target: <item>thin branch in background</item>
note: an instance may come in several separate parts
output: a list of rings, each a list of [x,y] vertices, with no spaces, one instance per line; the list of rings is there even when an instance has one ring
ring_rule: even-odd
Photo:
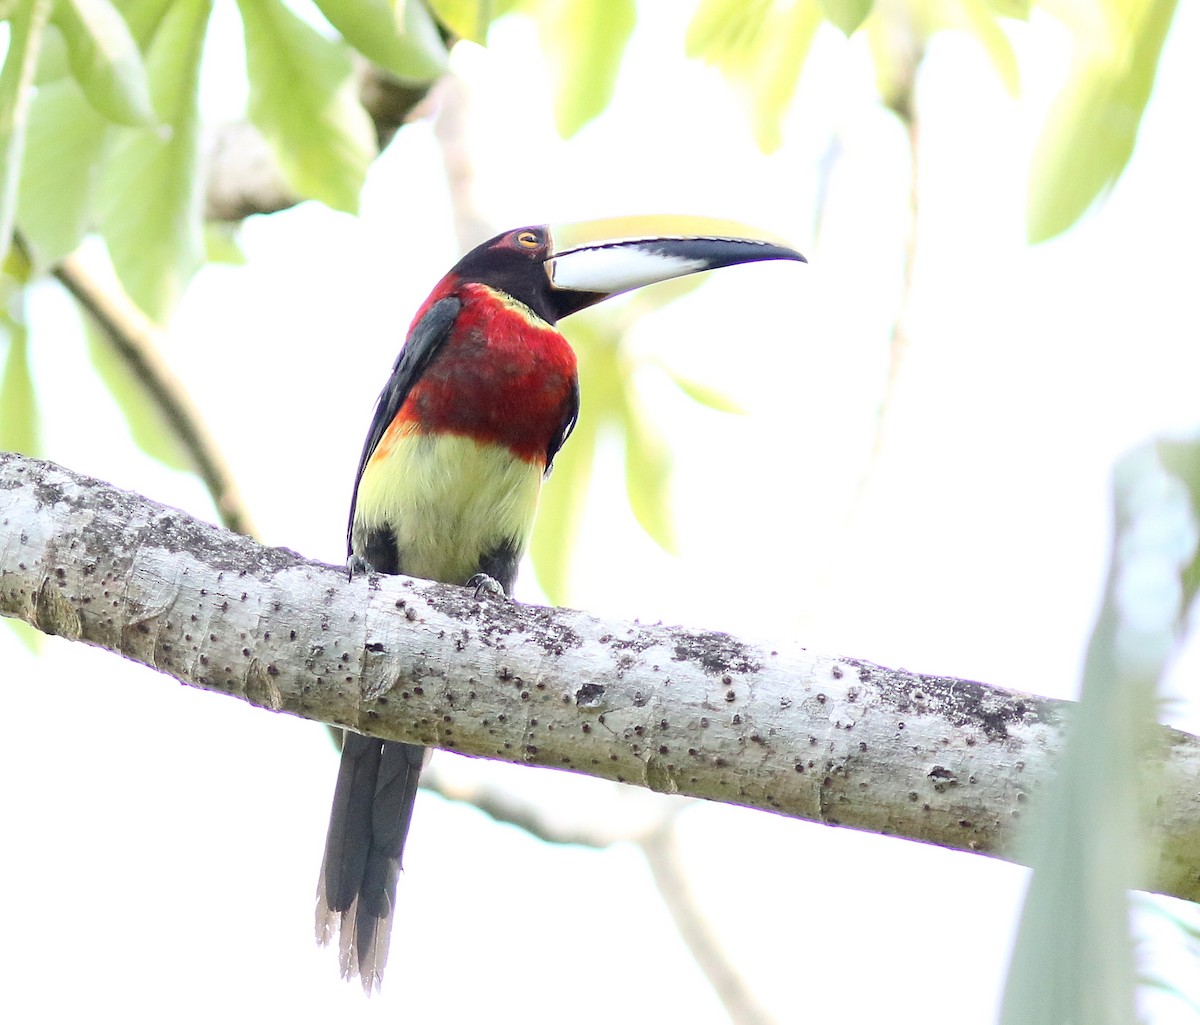
[[[436,759],[422,774],[421,787],[448,800],[471,805],[495,821],[520,828],[544,843],[574,845],[601,850],[623,841],[637,844],[644,854],[656,886],[685,945],[712,986],[735,1025],[772,1025],[775,1019],[760,1005],[744,978],[736,970],[731,959],[696,900],[681,863],[675,826],[679,813],[693,802],[658,795],[653,816],[635,815],[633,821],[619,821],[611,815],[584,822],[564,824],[546,813],[545,809],[502,788],[482,781],[455,782],[437,769]]]
[[[184,388],[160,356],[160,329],[119,289],[102,287],[77,253],[65,258],[52,273],[96,322],[115,351],[138,380],[183,447],[212,498],[223,526],[240,534],[255,536],[251,516],[240,496],[231,473]],[[294,206],[299,201],[286,187],[281,172],[260,133],[247,123],[233,123],[213,131],[207,147],[206,219],[238,222],[253,214],[274,212]],[[381,147],[391,140],[401,124],[411,117],[428,92],[429,86],[407,86],[365,61],[359,69],[360,98],[374,122]]]
[[[67,257],[53,269],[53,274],[98,325],[114,349],[139,381],[184,448],[211,496],[223,526],[240,534],[254,536],[254,526],[226,463],[191,402],[186,390],[160,356],[160,330],[130,299],[117,289],[107,290],[98,283],[77,252]]]
[[[255,214],[268,214],[291,208],[301,201],[288,187],[269,145],[257,128],[245,121],[235,121],[212,127],[204,132],[203,155],[205,190],[204,218],[208,221],[238,223]]]
[[[434,97],[438,112],[434,124],[435,137],[439,145],[451,202],[454,224],[460,250],[466,252],[497,232],[480,210],[474,199],[475,172],[471,149],[469,116],[471,99],[468,85],[459,76],[447,75],[439,81]]]
[[[625,829],[614,829],[610,819],[565,825],[546,813],[545,809],[502,788],[482,781],[454,781],[438,769],[436,760],[422,772],[420,787],[449,801],[470,805],[496,822],[514,826],[545,843],[560,845],[573,845],[601,850],[623,841],[638,840],[637,834]]]
[[[861,492],[872,469],[878,461],[892,402],[896,393],[900,373],[909,348],[907,323],[912,294],[919,215],[919,149],[920,127],[914,104],[914,96],[916,63],[904,88],[888,105],[906,130],[910,160],[908,199],[908,219],[903,251],[901,291],[889,341],[887,371],[883,392],[877,413],[874,436],[867,472],[860,488]]]
[[[414,84],[404,82],[377,66],[358,56],[356,60],[356,73],[360,102],[374,123],[378,146],[381,151],[389,144],[402,126],[429,113],[431,109],[425,104],[437,82]]]
[[[827,579],[831,578],[851,537],[852,529],[866,503],[868,492],[880,461],[892,408],[899,386],[900,377],[909,348],[907,324],[913,289],[919,219],[919,150],[920,128],[915,103],[916,75],[924,54],[922,38],[907,25],[900,25],[892,37],[898,50],[892,57],[900,70],[890,91],[884,97],[884,104],[897,118],[906,132],[909,156],[908,215],[901,259],[901,286],[889,338],[885,376],[875,415],[870,445],[848,498],[843,529],[835,545],[829,548],[822,565],[821,577]],[[830,165],[839,158],[839,146],[831,146]],[[818,206],[818,227],[824,210]]]
[[[734,1025],[771,1025],[775,1020],[759,1002],[743,977],[735,970],[728,952],[724,949],[710,923],[700,912],[700,907],[681,865],[675,827],[675,813],[665,817],[659,826],[639,841],[660,894],[682,939],[724,1006]]]

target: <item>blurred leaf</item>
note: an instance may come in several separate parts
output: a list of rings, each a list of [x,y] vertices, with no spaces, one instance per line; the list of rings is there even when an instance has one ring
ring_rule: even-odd
[[[40,654],[45,635],[21,620],[5,617],[1,621],[8,625],[15,637],[30,653],[35,655]]]
[[[55,28],[51,19],[48,24],[48,30],[43,33],[34,80],[34,84],[38,86],[57,81],[71,75],[66,44],[61,33]]]
[[[667,280],[637,289],[625,298],[624,303],[630,321],[663,308],[694,291],[708,280],[710,271]]]
[[[815,33],[822,20],[821,8],[815,0],[795,0],[779,3],[768,0],[703,0],[688,28],[686,43],[686,54],[717,66],[742,92],[750,106],[752,125],[757,143],[764,152],[773,152],[782,142],[781,129],[782,117],[791,101]]]
[[[620,343],[611,311],[591,310],[572,317],[563,329],[577,356],[581,395],[581,412],[576,428],[556,458],[553,472],[543,491],[529,553],[540,585],[553,604],[568,604],[571,561],[585,509],[600,436],[618,421],[623,402],[617,355]]]
[[[1027,233],[1031,242],[1045,241],[1072,226],[1086,210],[1114,184],[1130,158],[1143,112],[1153,86],[1162,46],[1174,14],[1176,0],[1106,0],[1104,30],[1098,34],[1083,27],[1077,34],[1077,49],[1068,81],[1055,103],[1039,142],[1032,167],[1027,210]]]
[[[238,0],[243,21],[250,92],[247,114],[271,147],[290,190],[301,196],[321,201],[333,209],[355,213],[368,167],[376,152],[373,126],[358,100],[349,50],[344,44],[327,39],[277,0]]]
[[[65,78],[40,87],[32,105],[16,220],[39,269],[48,268],[76,249],[89,228],[89,209],[99,175],[104,145],[111,124],[87,102],[75,79]]]
[[[164,127],[113,129],[114,148],[102,171],[96,193],[96,216],[119,278],[131,297],[149,316],[161,322],[172,309],[203,259],[202,211],[203,185],[199,173],[197,93],[200,61],[212,0],[175,0],[153,33],[146,64],[154,105]]]
[[[33,95],[33,85],[41,39],[52,5],[52,0],[22,0],[9,10],[8,46],[0,73],[0,253],[7,252],[11,242],[24,150],[29,108]]]
[[[673,463],[669,448],[645,418],[637,394],[625,388],[625,448],[626,488],[631,508],[638,522],[650,537],[667,552],[673,553],[677,550],[670,500],[671,471]]]
[[[569,341],[577,356],[581,395],[580,417],[572,434],[556,457],[551,477],[543,489],[529,553],[540,585],[551,603],[562,605],[569,602],[569,584],[572,559],[580,527],[588,501],[588,494],[602,425],[610,421],[620,385],[615,373],[615,342],[604,316],[591,311],[573,317],[565,329]]]
[[[29,360],[27,326],[6,311],[0,315],[0,328],[7,337],[7,353],[3,376],[0,380],[0,450],[35,456],[40,453],[39,413]]]
[[[1143,973],[1138,975],[1138,984],[1172,997],[1183,1003],[1193,1018],[1200,1016],[1200,1002],[1180,989],[1176,984],[1160,976]]]
[[[669,449],[644,413],[634,386],[631,362],[623,357],[621,342],[622,326],[627,323],[630,304],[589,311],[572,319],[568,328],[570,340],[580,359],[581,419],[590,418],[601,437],[606,429],[618,432],[624,443],[626,491],[631,510],[640,526],[658,544],[670,553],[676,550],[669,495],[672,460]]]
[[[713,386],[689,377],[664,363],[659,364],[680,389],[694,401],[715,411],[736,415],[745,415],[746,410],[732,398]]]
[[[543,488],[536,522],[530,545],[530,556],[540,586],[552,605],[569,604],[569,584],[572,559],[587,502],[598,438],[598,417],[582,416],[567,442],[556,457],[551,475]]]
[[[636,21],[635,0],[544,0],[535,7],[541,41],[553,82],[555,120],[560,136],[569,138],[606,108],[611,99],[622,57]]]
[[[873,4],[873,0],[820,0],[821,6],[827,19],[842,31],[846,36],[850,36],[862,23],[871,11]]]
[[[876,87],[882,103],[908,123],[912,121],[916,73],[924,52],[934,12],[925,7],[918,10],[908,6],[885,4],[875,10],[875,15],[866,26],[866,30],[874,67]]]
[[[1200,438],[1168,439],[1158,442],[1158,455],[1167,471],[1187,489],[1193,517],[1200,523]],[[1190,607],[1200,589],[1200,550],[1184,568],[1181,577],[1185,607]]]
[[[178,432],[165,421],[160,407],[150,396],[140,379],[131,371],[127,362],[120,357],[90,318],[83,318],[90,361],[108,390],[126,422],[131,438],[137,446],[152,458],[171,468],[182,471],[193,471],[195,467],[178,441]]]
[[[1002,1025],[1060,1025],[1065,1022],[1135,1025],[1134,976],[1128,893],[1141,879],[1146,855],[1140,811],[1143,795],[1139,789],[1155,708],[1155,687],[1184,621],[1180,569],[1196,557],[1197,528],[1186,488],[1164,468],[1151,444],[1122,459],[1115,472],[1115,533],[1103,603],[1087,651],[1082,694],[1057,773],[1028,839],[1033,870],[1012,959],[1002,1011]]]
[[[207,221],[204,226],[205,236],[205,262],[239,266],[247,263],[247,258],[240,245],[240,224],[235,222],[217,222]]]
[[[1031,0],[987,0],[988,6],[996,13],[1002,16],[1022,20],[1028,20],[1031,7]]]
[[[454,36],[482,45],[486,43],[488,28],[494,20],[515,8],[520,0],[429,0],[428,5],[437,18]]]
[[[142,53],[146,53],[168,10],[176,0],[116,0],[116,5],[139,48]]]
[[[428,82],[446,71],[448,53],[435,22],[421,0],[316,0],[317,5],[330,24],[354,47],[368,59],[404,81],[416,83]]]
[[[19,244],[10,247],[0,264],[0,305],[8,305],[15,300],[23,304],[24,296],[21,290],[29,284],[34,274],[34,268],[28,254],[28,247],[24,244]],[[24,309],[22,304],[19,309]]]
[[[1010,96],[1016,97],[1020,90],[1019,70],[1012,44],[998,23],[996,17],[983,0],[961,0],[962,15],[965,20],[965,28],[980,41]]]
[[[89,101],[96,109],[115,122],[131,125],[154,125],[157,119],[150,98],[149,85],[139,49],[124,19],[108,0],[56,0],[52,19],[66,42],[71,71]]]

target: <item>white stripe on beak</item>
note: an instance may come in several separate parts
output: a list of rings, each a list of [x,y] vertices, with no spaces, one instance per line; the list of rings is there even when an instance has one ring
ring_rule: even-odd
[[[646,248],[626,242],[591,248],[575,249],[547,261],[547,270],[552,286],[557,289],[614,295],[644,286],[704,270],[710,265],[705,260],[665,254],[649,247],[654,244],[648,240]]]

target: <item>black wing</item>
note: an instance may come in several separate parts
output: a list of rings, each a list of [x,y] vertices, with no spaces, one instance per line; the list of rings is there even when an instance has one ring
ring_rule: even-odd
[[[574,429],[578,418],[580,402],[580,392],[578,378],[572,378],[568,410],[559,429],[551,439],[547,449],[545,476],[550,475],[554,458]]]
[[[445,343],[461,308],[461,302],[457,298],[449,297],[438,300],[412,329],[396,360],[390,377],[377,401],[371,425],[364,446],[356,474],[347,530],[347,554],[352,555],[352,536],[358,488],[365,466],[413,387]]]

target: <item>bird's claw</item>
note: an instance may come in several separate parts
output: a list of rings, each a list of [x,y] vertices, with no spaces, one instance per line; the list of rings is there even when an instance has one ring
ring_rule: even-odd
[[[498,597],[505,597],[505,591],[501,584],[494,578],[485,573],[477,573],[467,580],[465,587],[474,588],[476,600],[483,600],[485,596]]]
[[[374,572],[369,563],[361,556],[353,553],[347,560],[346,565],[348,580],[352,580],[355,576]]]

